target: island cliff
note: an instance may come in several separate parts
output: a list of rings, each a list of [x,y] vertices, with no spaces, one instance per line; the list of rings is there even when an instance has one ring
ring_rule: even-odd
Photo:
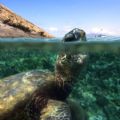
[[[39,37],[52,38],[53,36],[42,29],[38,27],[30,22],[26,20],[20,16],[17,15],[6,7],[4,5],[0,4],[0,37]]]

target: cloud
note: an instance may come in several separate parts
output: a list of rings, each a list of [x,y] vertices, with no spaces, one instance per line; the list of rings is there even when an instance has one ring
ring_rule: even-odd
[[[58,28],[56,27],[48,27],[47,30],[53,32],[58,32]]]
[[[120,30],[116,29],[111,29],[105,28],[95,27],[91,29],[91,33],[96,33],[97,34],[101,33],[101,34],[114,35],[120,35]]]
[[[63,32],[68,32],[74,28],[71,26],[64,26],[62,29]]]
[[[62,37],[68,32],[74,28],[75,28],[75,26],[65,25],[66,26],[61,26],[57,27],[59,26],[54,26],[46,27],[46,30],[50,33],[57,37]],[[86,29],[86,33],[94,33],[99,34],[114,35],[119,35],[120,37],[120,30],[116,29],[108,28],[110,29],[103,27],[93,27],[91,30],[90,28],[88,32]]]
[[[71,26],[58,26],[60,27],[53,26],[49,26],[51,27],[46,27],[46,30],[50,33],[56,36],[57,37],[62,37],[68,32],[74,28]]]

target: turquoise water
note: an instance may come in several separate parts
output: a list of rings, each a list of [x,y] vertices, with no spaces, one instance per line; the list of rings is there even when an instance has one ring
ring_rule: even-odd
[[[83,116],[84,112],[88,114],[89,118],[89,120],[120,120],[120,38],[118,37],[107,37],[101,38],[97,37],[99,38],[87,38],[88,42],[84,42],[66,43],[61,42],[61,38],[57,39],[36,39],[30,38],[32,39],[24,38],[0,38],[0,78],[5,78],[5,77],[26,71],[37,69],[48,70],[54,72],[55,64],[57,56],[61,51],[69,52],[73,54],[74,53],[85,53],[89,55],[89,57],[85,70],[81,72],[78,79],[79,79],[69,97],[70,98],[74,99],[81,108],[84,109]],[[78,112],[79,115],[79,111],[75,111]]]
[[[74,42],[64,43],[60,40],[62,40],[62,38],[47,39],[31,38],[3,38],[5,39],[0,38],[0,47],[1,49],[6,48],[11,48],[12,45],[12,48],[36,48],[45,51],[49,51],[58,53],[63,50],[68,49],[64,52],[70,51],[71,52],[93,52],[102,52],[106,51],[111,52],[119,52],[120,48],[120,37],[107,37],[99,38],[92,37],[94,38],[87,38],[87,42]]]

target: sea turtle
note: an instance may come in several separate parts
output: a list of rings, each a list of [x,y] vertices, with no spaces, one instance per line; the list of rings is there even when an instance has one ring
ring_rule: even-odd
[[[17,74],[18,75],[13,75],[4,79],[0,80],[0,120],[80,120],[79,117],[75,118],[72,118],[72,107],[70,107],[70,106],[75,103],[68,100],[68,102],[66,99],[70,93],[72,89],[74,84],[76,81],[79,74],[83,68],[86,61],[87,55],[85,54],[73,54],[61,52],[59,54],[56,62],[55,73],[49,72],[51,71],[41,70],[34,70]],[[79,36],[78,39],[74,36],[75,38],[72,37],[73,41],[76,40],[79,40]],[[77,35],[81,34],[81,32],[78,33],[76,34]],[[64,42],[68,40],[64,38]],[[82,120],[86,120],[85,117],[84,119],[80,119]],[[73,32],[74,35],[76,32]],[[67,33],[70,34],[72,33]],[[81,41],[83,40],[82,38]]]

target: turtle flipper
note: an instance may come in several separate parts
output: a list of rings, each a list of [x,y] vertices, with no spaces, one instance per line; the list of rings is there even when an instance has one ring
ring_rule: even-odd
[[[56,100],[48,100],[48,102],[45,108],[41,111],[41,115],[39,120],[71,120],[71,114],[70,109],[68,104],[64,102]]]
[[[70,98],[69,98],[66,100],[69,105],[72,115],[72,120],[89,120],[89,118],[87,112],[82,108],[77,100]]]

